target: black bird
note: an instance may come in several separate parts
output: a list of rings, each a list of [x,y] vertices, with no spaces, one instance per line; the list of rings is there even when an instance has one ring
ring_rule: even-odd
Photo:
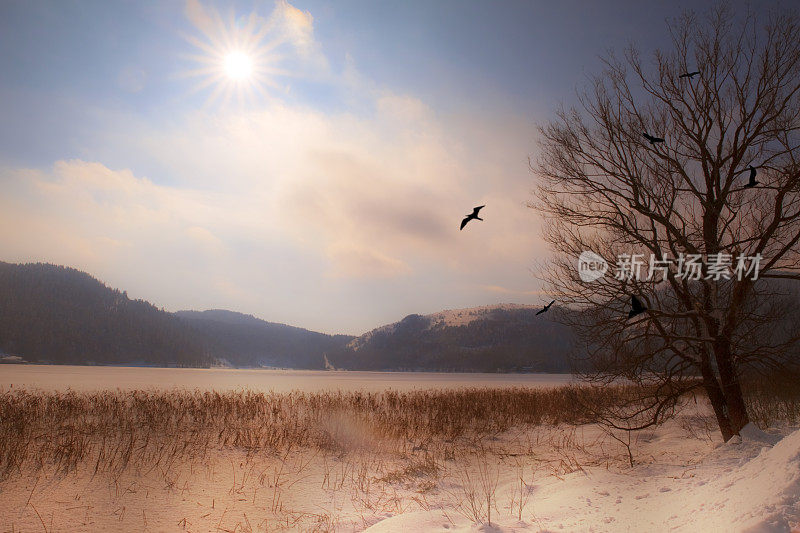
[[[686,73],[679,75],[679,78],[687,78],[691,79],[696,75],[700,73],[700,71],[693,71],[695,72]]]
[[[643,135],[651,144],[652,145],[659,143],[664,142],[664,138],[655,137],[650,135],[646,132],[644,132]]]
[[[750,172],[749,179],[748,183],[743,187],[747,188],[753,188],[760,182],[755,179],[757,172],[756,167],[750,165],[748,168],[742,171],[749,170]]]
[[[460,227],[461,231],[469,221],[474,219],[482,221],[484,220],[478,216],[479,211],[486,205],[482,205],[484,206],[479,206],[474,208],[472,213],[468,215],[463,219],[461,223]]]
[[[544,313],[548,311],[551,306],[555,303],[555,299],[548,304],[543,307],[543,309],[539,310],[536,314],[537,316]]]
[[[629,319],[634,317],[646,311],[647,309],[640,301],[637,297],[632,295],[631,298],[631,304],[632,308],[629,312],[628,317]]]

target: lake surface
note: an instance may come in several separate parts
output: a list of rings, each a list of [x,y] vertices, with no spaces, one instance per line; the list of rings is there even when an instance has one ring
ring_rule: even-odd
[[[130,367],[0,364],[0,390],[23,388],[29,389],[89,391],[107,389],[193,389],[223,391],[247,389],[263,392],[300,390],[308,392],[331,390],[351,391],[356,390],[373,391],[390,390],[448,389],[468,387],[551,387],[567,384],[575,380],[571,374],[521,374],[473,373],[323,371],[255,369],[198,369]]]

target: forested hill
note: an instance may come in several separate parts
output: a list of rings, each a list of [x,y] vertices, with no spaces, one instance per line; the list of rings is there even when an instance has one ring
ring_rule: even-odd
[[[163,366],[208,366],[221,363],[236,366],[273,366],[323,370],[325,353],[349,342],[353,337],[340,335],[332,336],[281,324],[269,323],[251,316],[227,311],[215,310],[202,312],[184,311],[173,314],[158,309],[146,301],[129,299],[126,293],[110,288],[91,276],[75,269],[47,264],[12,264],[0,262],[0,353],[17,355],[30,362],[47,362],[65,364],[143,364]]]
[[[551,314],[536,315],[538,307],[511,305],[501,305],[441,312],[429,315],[409,315],[399,322],[383,326],[355,339],[342,349],[330,355],[329,359],[337,368],[367,370],[493,371],[571,372],[570,356],[576,339],[569,328],[550,319]]]
[[[292,326],[264,321],[249,315],[223,310],[209,310],[207,311],[178,311],[176,315],[201,332],[208,341],[212,353],[219,358],[235,366],[271,366],[310,369],[324,369],[325,353],[341,348],[354,338],[350,335],[328,335]]]
[[[12,264],[0,262],[0,352],[19,355],[28,361],[87,364],[141,363],[158,365],[207,366],[214,360],[205,343],[192,328],[170,313],[158,309],[146,301],[129,299],[126,293],[108,287],[89,275],[75,269],[47,264]]]

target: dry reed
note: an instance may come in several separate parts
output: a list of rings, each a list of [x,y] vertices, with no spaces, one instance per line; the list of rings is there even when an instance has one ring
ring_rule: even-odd
[[[0,392],[0,479],[27,468],[53,467],[64,474],[83,466],[95,473],[119,474],[127,469],[167,469],[178,459],[206,457],[207,452],[227,448],[277,455],[298,447],[341,453],[380,440],[392,440],[411,452],[436,447],[445,449],[498,434],[518,426],[594,423],[592,413],[580,406],[591,405],[593,413],[603,406],[615,406],[635,396],[635,390],[622,386],[599,388],[571,386],[545,389],[523,388],[364,392],[299,392],[283,393],[172,391],[41,392],[20,390]],[[786,387],[779,396],[763,388],[748,391],[753,419],[762,426],[783,418],[796,424],[800,410],[798,387]]]

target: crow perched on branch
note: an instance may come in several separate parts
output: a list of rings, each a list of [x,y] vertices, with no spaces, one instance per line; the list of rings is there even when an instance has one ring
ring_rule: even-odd
[[[753,188],[760,182],[755,179],[757,172],[756,167],[751,165],[744,170],[740,172],[750,171],[748,183],[743,187],[748,188]]]
[[[636,296],[632,295],[631,298],[631,304],[632,308],[629,312],[628,319],[632,318],[646,311],[647,309]]]

